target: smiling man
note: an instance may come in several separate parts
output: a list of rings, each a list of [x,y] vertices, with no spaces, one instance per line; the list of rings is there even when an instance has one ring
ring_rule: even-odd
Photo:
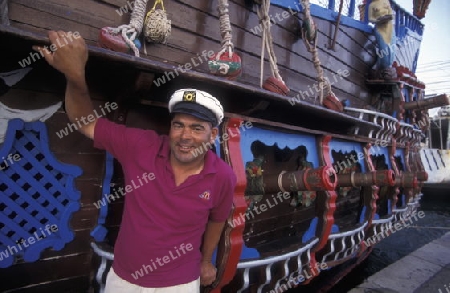
[[[169,103],[169,111],[172,117],[169,135],[158,135],[155,131],[132,128],[114,123],[104,118],[98,118],[79,129],[81,133],[94,140],[94,146],[109,151],[121,163],[125,177],[125,184],[129,185],[132,180],[152,172],[155,178],[126,194],[121,226],[114,248],[114,262],[107,278],[106,293],[139,292],[158,293],[199,292],[200,284],[209,286],[216,278],[216,269],[212,262],[212,257],[231,209],[236,177],[231,168],[210,150],[199,154],[194,151],[206,144],[213,144],[218,134],[218,126],[223,120],[223,109],[219,101],[208,93],[195,89],[180,89],[171,96]],[[65,101],[67,114],[71,122],[89,115],[94,111],[85,79],[85,66],[89,55],[83,38],[74,38],[70,43],[54,52],[44,51],[47,62],[65,75],[67,82]],[[50,31],[49,38],[53,44],[57,43],[59,38],[67,38],[71,33]],[[34,50],[43,50],[39,46]]]

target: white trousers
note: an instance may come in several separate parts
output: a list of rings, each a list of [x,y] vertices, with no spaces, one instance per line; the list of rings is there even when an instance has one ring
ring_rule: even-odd
[[[147,288],[136,285],[124,280],[117,275],[111,266],[111,268],[107,276],[105,291],[105,293],[200,293],[200,278],[189,283],[169,287],[157,288]]]

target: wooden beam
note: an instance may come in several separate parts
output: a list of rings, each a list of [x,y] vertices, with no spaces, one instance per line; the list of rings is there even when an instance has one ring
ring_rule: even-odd
[[[8,14],[8,1],[6,0],[0,0],[0,24],[5,25],[10,25]]]

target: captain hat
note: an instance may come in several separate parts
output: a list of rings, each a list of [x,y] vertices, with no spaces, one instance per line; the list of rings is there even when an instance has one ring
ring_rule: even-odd
[[[187,88],[189,89],[179,89],[173,93],[169,101],[168,108],[170,113],[182,113],[191,115],[203,120],[210,122],[215,126],[217,126],[222,122],[224,115],[223,108],[220,102],[210,94],[200,90]]]

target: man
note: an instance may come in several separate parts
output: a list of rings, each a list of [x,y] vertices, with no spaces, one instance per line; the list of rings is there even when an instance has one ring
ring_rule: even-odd
[[[231,208],[236,178],[231,168],[210,150],[201,152],[195,151],[214,141],[218,134],[218,126],[223,118],[223,110],[219,101],[208,93],[194,89],[176,90],[169,102],[169,110],[172,116],[170,132],[168,136],[159,136],[154,131],[130,128],[99,118],[78,130],[94,141],[94,146],[111,152],[121,163],[125,176],[125,185],[131,185],[131,180],[139,181],[142,185],[126,193],[126,197],[121,227],[114,247],[115,257],[112,268],[107,278],[106,292],[128,293],[139,292],[199,292],[200,285],[210,285],[216,279],[216,269],[212,262],[212,256]],[[40,47],[34,47],[35,50],[42,51],[48,63],[65,75],[67,82],[65,101],[67,114],[71,122],[94,113],[85,79],[85,66],[89,55],[83,38],[71,38],[71,33],[50,31],[49,38],[53,44],[57,44],[60,38],[72,40],[65,46],[60,48],[52,53]],[[154,174],[154,181],[144,176],[150,173]]]

